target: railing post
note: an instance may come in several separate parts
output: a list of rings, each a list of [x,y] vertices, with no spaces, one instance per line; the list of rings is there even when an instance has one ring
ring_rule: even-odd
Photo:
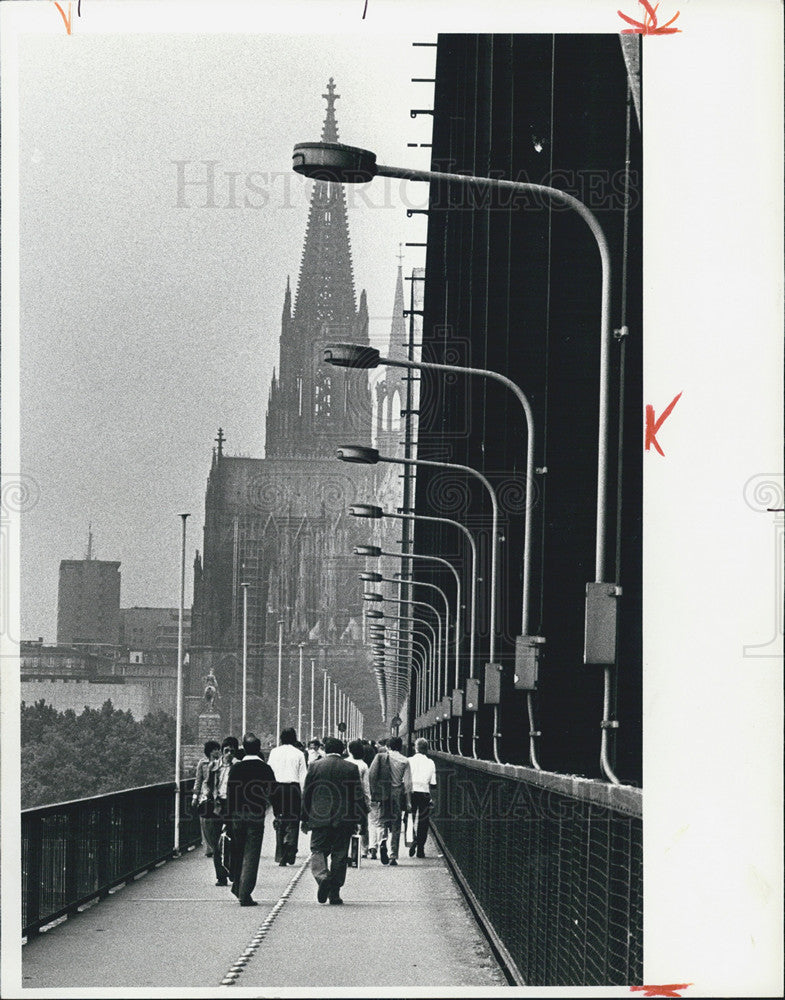
[[[26,906],[24,924],[28,926],[38,923],[41,915],[42,853],[43,821],[42,816],[32,816],[27,821],[27,864],[23,889]],[[38,927],[28,933],[28,937],[38,933]]]
[[[69,809],[67,814],[65,854],[64,891],[65,898],[64,903],[69,906],[76,903],[80,897],[79,889],[81,872],[79,868],[79,826],[80,810],[77,805]]]
[[[97,880],[99,888],[99,898],[103,898],[108,895],[110,876],[111,826],[110,819],[111,813],[108,801],[104,799],[99,803],[97,829],[96,856],[96,864]]]

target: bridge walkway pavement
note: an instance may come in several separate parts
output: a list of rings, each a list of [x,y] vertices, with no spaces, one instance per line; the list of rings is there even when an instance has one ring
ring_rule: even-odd
[[[227,889],[215,886],[212,863],[200,847],[151,871],[27,943],[22,950],[23,988],[210,988],[233,983],[242,988],[393,988],[472,987],[482,996],[490,988],[506,986],[506,981],[433,839],[429,839],[425,859],[409,858],[406,850],[394,869],[366,859],[358,870],[348,870],[343,906],[320,905],[316,899],[316,884],[307,865],[309,836],[301,834],[296,865],[283,868],[273,863],[274,833],[268,818],[256,891],[257,907],[242,908]]]

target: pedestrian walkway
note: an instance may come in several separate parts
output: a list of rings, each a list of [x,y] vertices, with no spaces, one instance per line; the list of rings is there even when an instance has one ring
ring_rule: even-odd
[[[268,819],[256,891],[257,908],[240,908],[228,889],[215,886],[212,863],[200,849],[169,862],[120,889],[107,898],[29,942],[22,950],[24,988],[116,988],[209,987],[233,983],[245,987],[375,987],[499,987],[507,984],[432,838],[424,860],[410,859],[406,851],[394,869],[369,860],[347,874],[342,908],[317,903],[316,884],[307,865],[309,837],[301,835],[296,865],[283,868],[273,863],[274,832]]]

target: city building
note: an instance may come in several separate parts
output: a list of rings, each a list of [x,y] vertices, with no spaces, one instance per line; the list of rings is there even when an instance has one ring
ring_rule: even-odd
[[[61,560],[59,573],[57,623],[57,644],[66,646],[83,643],[117,645],[119,641],[120,617],[120,589],[121,585],[120,562],[93,559],[89,543],[87,558],[82,560]]]
[[[179,608],[134,607],[120,609],[119,646],[127,651],[129,661],[140,663],[169,663],[174,669],[177,661],[179,618]],[[190,644],[191,612],[190,608],[183,611],[183,647],[186,652]]]

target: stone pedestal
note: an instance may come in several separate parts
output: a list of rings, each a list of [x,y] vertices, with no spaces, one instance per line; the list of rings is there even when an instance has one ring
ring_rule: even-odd
[[[198,717],[198,740],[203,743],[208,740],[213,739],[219,742],[223,739],[221,716],[215,712],[201,712]]]

